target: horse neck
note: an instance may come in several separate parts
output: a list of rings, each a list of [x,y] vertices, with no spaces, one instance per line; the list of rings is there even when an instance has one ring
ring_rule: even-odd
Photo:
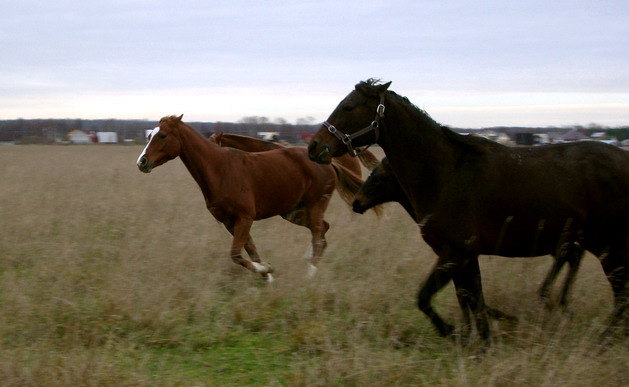
[[[279,148],[282,146],[262,140],[244,136],[233,136],[223,135],[222,146],[227,146],[239,149],[250,152],[254,152],[265,151]]]
[[[181,144],[181,150],[179,156],[186,167],[201,189],[207,201],[211,201],[214,192],[217,192],[217,185],[221,177],[221,172],[226,161],[227,152],[218,145],[207,140],[192,128],[184,124],[180,125],[179,137]]]
[[[432,212],[437,201],[442,187],[457,157],[457,150],[448,139],[439,125],[426,114],[398,104],[389,103],[378,142],[384,151],[392,166],[407,196],[413,198],[418,221]]]

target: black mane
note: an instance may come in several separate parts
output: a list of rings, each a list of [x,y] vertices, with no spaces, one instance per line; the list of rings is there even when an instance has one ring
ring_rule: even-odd
[[[503,147],[502,145],[481,137],[473,136],[467,136],[456,133],[448,126],[440,124],[435,120],[424,110],[418,107],[410,101],[407,97],[401,96],[393,91],[387,90],[387,95],[394,98],[403,108],[411,112],[413,116],[416,116],[416,121],[422,123],[422,126],[427,125],[437,129],[443,133],[447,139],[456,144],[469,147],[473,150],[478,151],[483,147],[489,144]],[[373,78],[358,84],[364,87],[370,87],[375,89],[380,81]]]

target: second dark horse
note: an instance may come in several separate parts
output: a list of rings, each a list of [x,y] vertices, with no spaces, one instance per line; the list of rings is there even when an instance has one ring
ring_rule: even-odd
[[[389,202],[398,202],[417,223],[417,220],[412,205],[399,183],[386,156],[372,171],[368,178],[356,194],[353,204],[353,211],[362,214],[371,208]],[[585,252],[577,244],[564,255],[554,256],[554,262],[545,279],[539,289],[538,294],[548,308],[552,307],[549,295],[551,286],[564,265],[568,263],[569,269],[562,288],[559,304],[563,310],[567,310],[568,297],[582,258]]]

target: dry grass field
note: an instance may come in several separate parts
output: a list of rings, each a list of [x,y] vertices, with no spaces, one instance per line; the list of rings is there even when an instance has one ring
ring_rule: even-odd
[[[462,348],[439,336],[414,304],[417,289],[436,259],[433,252],[419,237],[418,229],[397,203],[385,206],[385,216],[356,215],[335,195],[325,218],[333,225],[328,235],[329,244],[315,279],[306,281],[306,264],[302,258],[310,239],[308,231],[278,218],[255,222],[252,234],[263,257],[275,266],[277,281],[269,287],[258,277],[233,264],[229,258],[230,235],[207,211],[200,191],[178,158],[146,175],[134,166],[141,146],[32,146],[0,146],[0,380],[2,385],[362,385],[451,385],[474,386],[539,385],[576,386],[629,385],[627,342],[619,342],[602,354],[593,354],[592,345],[612,308],[611,292],[596,258],[587,255],[571,296],[571,316],[546,311],[535,293],[551,264],[550,257],[530,259],[480,258],[487,303],[519,317],[519,323],[493,322],[494,346],[480,358],[476,347]],[[461,321],[452,285],[436,296],[437,307],[450,320]]]

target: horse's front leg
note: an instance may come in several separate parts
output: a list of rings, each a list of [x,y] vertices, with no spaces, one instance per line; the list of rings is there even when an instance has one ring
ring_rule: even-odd
[[[440,256],[435,266],[418,292],[418,299],[417,303],[418,307],[431,321],[441,336],[446,337],[452,334],[454,327],[444,321],[441,317],[432,307],[431,302],[432,298],[435,294],[449,283],[452,278],[452,271],[454,263],[442,256]],[[463,313],[467,313],[464,309]]]
[[[264,263],[261,260],[256,247],[251,236],[249,234],[249,240],[245,243],[244,247],[251,260],[255,263],[266,265],[272,269],[267,273],[261,275],[269,282],[273,282],[274,280],[273,276],[270,274],[273,270],[271,266],[268,262]]]
[[[233,236],[231,252],[231,259],[236,263],[255,273],[260,273],[263,277],[269,281],[273,281],[273,277],[269,274],[273,272],[273,268],[267,263],[254,261],[245,259],[242,255],[242,249],[246,246],[249,254],[253,254],[254,258],[258,256],[249,233],[253,220],[249,218],[238,218],[231,224],[226,224],[226,226]]]
[[[554,261],[552,266],[538,292],[541,299],[545,304],[547,309],[552,309],[552,304],[549,295],[551,286],[561,269],[567,262],[569,266],[569,270],[562,288],[559,304],[565,312],[567,309],[568,297],[578,271],[580,263],[584,254],[584,249],[575,243],[571,243],[562,254],[554,256]]]
[[[563,256],[553,256],[554,260],[550,270],[546,276],[543,282],[538,291],[538,294],[540,298],[545,305],[547,309],[551,309],[552,305],[550,301],[550,288],[561,269],[567,261],[566,262],[566,257],[562,255]]]
[[[569,270],[564,283],[559,301],[559,305],[562,307],[563,311],[567,311],[568,298],[577,274],[582,259],[586,251],[580,246],[574,243],[568,247],[568,251],[566,257],[569,266]]]
[[[475,319],[478,334],[485,344],[489,344],[490,340],[490,331],[487,313],[487,309],[484,301],[478,257],[470,255],[465,257],[460,257],[460,262],[453,271],[453,278],[457,294],[461,307],[469,307]]]

